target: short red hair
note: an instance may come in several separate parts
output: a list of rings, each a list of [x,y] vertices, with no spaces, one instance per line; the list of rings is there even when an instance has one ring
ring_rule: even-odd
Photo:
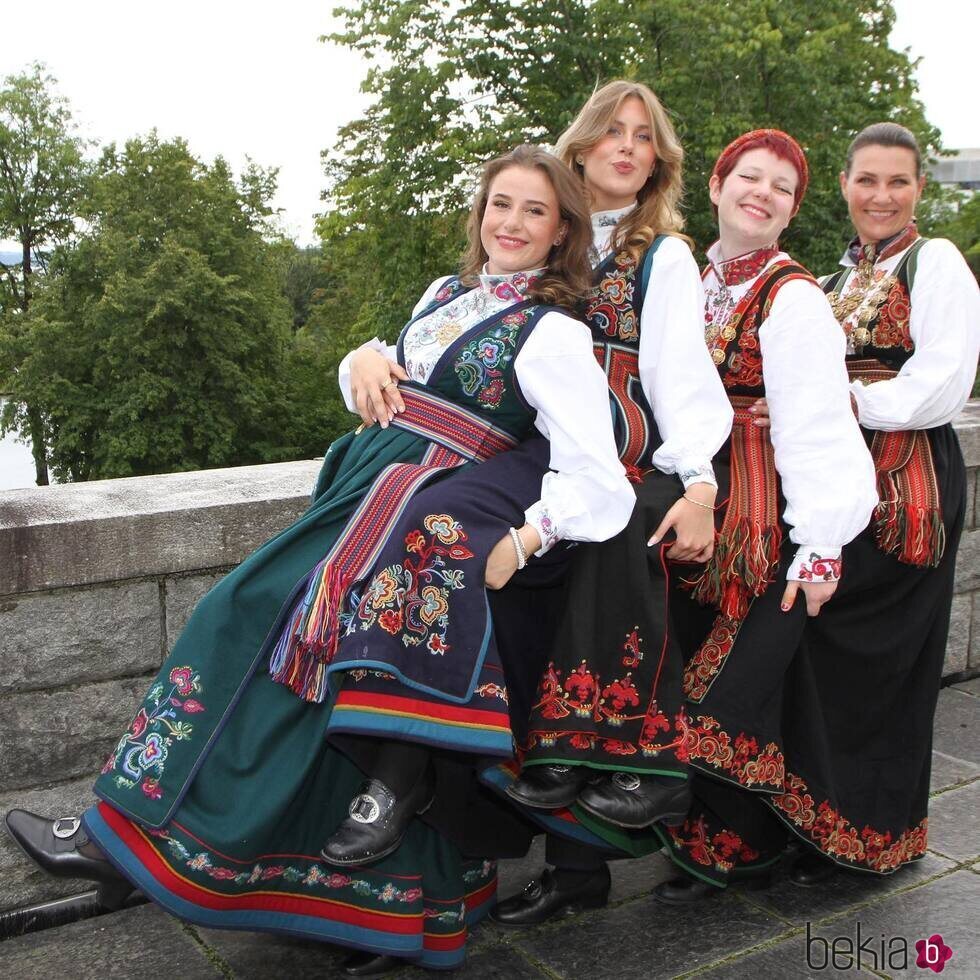
[[[799,209],[809,181],[809,171],[804,152],[796,140],[783,131],[772,129],[758,129],[741,135],[731,142],[722,152],[716,160],[712,173],[721,183],[734,168],[739,158],[746,152],[760,148],[768,150],[778,157],[790,163],[798,173],[798,183],[794,194],[795,210]]]

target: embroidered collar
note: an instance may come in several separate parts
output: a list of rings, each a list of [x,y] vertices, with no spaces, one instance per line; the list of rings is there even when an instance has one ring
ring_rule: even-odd
[[[528,290],[541,278],[542,274],[546,271],[544,267],[538,269],[508,274],[488,274],[485,265],[479,276],[481,291],[504,301],[522,300],[526,295]]]
[[[718,279],[726,286],[738,286],[755,279],[769,262],[779,253],[778,244],[774,243],[730,259],[721,259],[718,242],[708,250],[708,257]]]
[[[849,243],[845,258],[856,266],[864,262],[876,263],[899,253],[907,248],[919,237],[916,224],[913,220],[904,228],[894,235],[876,242],[870,242],[862,245],[858,236]]]
[[[593,212],[591,215],[591,219],[593,231],[595,233],[602,229],[614,228],[621,219],[634,210],[638,206],[636,201],[624,207],[617,209]]]

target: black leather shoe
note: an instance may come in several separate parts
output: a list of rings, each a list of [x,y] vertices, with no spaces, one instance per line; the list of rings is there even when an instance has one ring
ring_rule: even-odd
[[[790,881],[794,884],[803,887],[814,887],[828,881],[836,875],[839,869],[837,864],[814,851],[807,850],[799,855],[792,865],[789,874]]]
[[[672,905],[687,905],[699,903],[710,899],[722,893],[724,889],[687,875],[683,875],[662,883],[655,888],[653,892],[654,897],[662,903]]]
[[[626,772],[616,772],[600,781],[586,786],[578,797],[578,804],[589,813],[617,826],[632,829],[640,829],[661,821],[669,826],[678,826],[687,817],[691,802],[691,793],[688,779],[672,779],[668,782],[652,777]]]
[[[348,866],[374,863],[396,850],[411,819],[426,810],[432,802],[434,791],[434,776],[430,767],[414,787],[399,800],[380,780],[370,779],[363,784],[349,806],[349,815],[328,840],[321,851],[321,855],[327,863],[337,866]]]
[[[506,792],[511,798],[528,807],[544,809],[559,809],[573,804],[595,773],[586,767],[551,764],[528,766],[515,782],[506,788]]]
[[[530,882],[522,892],[497,904],[488,916],[499,924],[510,926],[522,926],[535,925],[546,921],[559,914],[568,915],[591,909],[603,908],[607,905],[611,882],[608,867],[604,866],[588,878],[571,886],[560,886],[553,871],[545,868],[540,879]]]
[[[104,908],[112,910],[120,907],[135,889],[128,879],[120,874],[107,859],[90,857],[78,851],[78,847],[90,842],[78,816],[67,817],[51,820],[25,810],[13,809],[6,814],[5,823],[10,834],[26,855],[45,871],[55,877],[89,880],[99,883],[98,899]]]
[[[373,977],[385,975],[407,964],[405,959],[385,954],[375,954],[364,951],[360,951],[353,954],[345,960],[342,966],[342,971],[345,976],[358,977]]]

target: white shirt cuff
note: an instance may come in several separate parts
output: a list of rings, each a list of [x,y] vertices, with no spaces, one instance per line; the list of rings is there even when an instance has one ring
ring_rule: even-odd
[[[541,547],[534,553],[535,557],[540,557],[547,553],[560,539],[558,523],[554,519],[543,501],[538,501],[525,511],[525,521],[536,529],[542,542]]]
[[[787,573],[787,581],[810,582],[816,583],[823,582],[827,583],[840,581],[841,573],[841,548],[836,548],[804,545],[799,547]]]
[[[693,484],[701,483],[710,484],[717,489],[718,485],[711,462],[707,460],[690,459],[682,461],[677,468],[677,474],[686,490]]]

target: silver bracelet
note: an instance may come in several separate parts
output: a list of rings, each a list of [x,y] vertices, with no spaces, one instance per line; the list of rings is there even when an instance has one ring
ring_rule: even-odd
[[[524,569],[527,564],[527,555],[521,539],[517,530],[512,526],[509,531],[516,552],[517,560],[517,566],[518,570]]]
[[[714,506],[703,503],[693,499],[684,494],[683,499],[693,504],[702,508],[707,509],[713,512],[716,508]]]

